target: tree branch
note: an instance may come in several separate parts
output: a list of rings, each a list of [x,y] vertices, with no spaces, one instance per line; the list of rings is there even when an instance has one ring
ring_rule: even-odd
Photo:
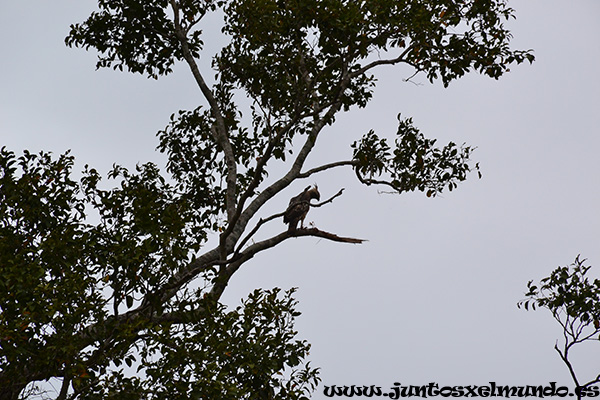
[[[340,161],[322,165],[304,172],[297,175],[297,178],[306,178],[316,173],[341,166],[348,166],[346,165],[354,166],[358,164],[358,161],[352,160],[347,160],[345,161]]]
[[[286,211],[275,214],[274,214],[264,219],[262,218],[261,217],[256,225],[241,241],[234,253],[234,258],[237,253],[238,255],[240,251],[246,243],[259,229],[263,224],[279,217],[281,217],[286,213],[284,212]]]
[[[60,392],[56,400],[64,400],[67,398],[69,386],[70,386],[71,380],[70,374],[69,374],[65,371],[61,387]]]
[[[391,183],[386,181],[372,179],[368,178],[364,178],[360,173],[358,169],[355,169],[355,173],[360,182],[368,186],[373,185],[371,184],[383,185],[388,186],[394,189],[395,193],[398,193],[398,189]]]
[[[398,57],[392,59],[376,60],[357,70],[350,74],[351,77],[355,77],[360,75],[373,68],[380,65],[394,65],[403,62],[411,65],[416,68],[412,63],[405,59],[406,55],[413,49],[413,45],[409,45]]]
[[[569,370],[571,376],[576,386],[579,386],[579,383],[577,377],[573,368],[572,365],[568,359],[568,353],[567,355],[568,350],[565,346],[565,348],[564,354],[558,347],[558,344],[555,344],[555,349],[559,354],[564,363],[566,364]]]
[[[184,58],[189,66],[194,77],[203,95],[208,102],[213,116],[216,123],[212,132],[213,136],[223,151],[227,167],[226,209],[229,221],[233,218],[235,211],[235,205],[237,178],[237,165],[234,151],[229,140],[227,129],[218,102],[211,90],[206,83],[190,50],[185,32],[181,25],[180,19],[179,10],[176,0],[169,0],[174,13],[175,34],[181,45]]]
[[[297,121],[297,119],[292,119],[283,127],[278,131],[276,136],[270,140],[265,150],[258,160],[255,172],[252,181],[244,192],[239,198],[234,216],[231,218],[226,229],[221,236],[225,240],[233,230],[237,222],[243,211],[245,203],[259,185],[262,172],[268,161],[271,158],[272,152],[275,147],[281,140],[284,134],[288,132]]]
[[[337,193],[328,199],[320,203],[317,203],[313,204],[309,202],[309,205],[312,207],[320,207],[328,203],[330,203],[336,198],[342,195],[345,188],[341,188]]]
[[[219,276],[216,284],[211,290],[211,296],[217,300],[221,295],[227,285],[230,278],[245,262],[252,258],[258,253],[273,247],[288,239],[295,237],[311,236],[324,238],[332,241],[345,243],[360,244],[366,241],[365,239],[352,238],[348,237],[342,237],[332,233],[320,230],[316,228],[302,228],[291,232],[286,231],[268,239],[255,243],[247,247],[243,252],[239,254],[239,258],[227,266],[223,271],[222,276]]]
[[[324,238],[336,242],[356,244],[361,244],[367,241],[366,239],[362,239],[347,237],[342,237],[335,234],[320,230],[316,228],[300,228],[302,229],[297,229],[291,233],[291,236],[294,237],[311,236]]]
[[[316,228],[301,228],[291,232],[290,231],[286,231],[268,239],[255,243],[248,247],[245,251],[241,253],[241,256],[250,258],[260,252],[273,247],[287,239],[294,237],[312,236],[325,238],[334,241],[338,242],[358,244],[362,243],[367,240],[345,237],[341,237],[332,233],[320,230]]]

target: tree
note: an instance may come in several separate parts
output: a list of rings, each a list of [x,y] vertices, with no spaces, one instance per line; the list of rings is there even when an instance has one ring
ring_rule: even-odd
[[[548,309],[552,314],[553,318],[559,323],[563,331],[563,336],[561,343],[557,342],[554,348],[567,368],[576,387],[576,394],[578,398],[598,395],[598,387],[592,386],[600,382],[600,374],[586,382],[582,381],[578,376],[570,358],[575,345],[600,340],[600,279],[592,280],[586,276],[591,267],[584,265],[585,260],[577,256],[574,262],[568,266],[558,267],[551,272],[550,276],[542,279],[539,284],[534,284],[532,280],[527,283],[528,291],[526,295],[526,299],[516,303],[519,308],[523,307],[527,310],[539,307]]]
[[[291,292],[257,290],[237,310],[227,311],[219,301],[232,275],[253,257],[293,237],[314,236],[349,244],[362,241],[314,228],[286,229],[273,237],[261,237],[259,228],[284,214],[265,215],[265,204],[294,182],[334,168],[352,168],[362,185],[383,185],[397,193],[419,190],[429,197],[454,188],[479,166],[470,161],[472,147],[451,143],[439,148],[417,129],[410,118],[400,118],[396,135],[391,140],[370,131],[352,145],[347,158],[307,169],[304,161],[339,113],[368,105],[375,84],[374,69],[383,65],[406,64],[432,81],[441,80],[444,86],[473,70],[497,79],[514,63],[533,62],[532,52],[510,49],[511,34],[503,24],[514,15],[504,0],[422,1],[260,0],[255,1],[191,0],[98,0],[98,8],[86,21],[71,26],[66,45],[98,50],[97,68],[112,67],[157,79],[170,73],[176,61],[187,64],[206,103],[193,110],[174,113],[165,129],[158,133],[159,149],[168,156],[167,177],[151,162],[137,167],[133,172],[116,165],[108,175],[114,186],[106,190],[97,171],[87,165],[79,182],[72,179],[73,156],[25,153],[19,157],[4,148],[0,154],[0,261],[2,266],[0,334],[0,384],[4,398],[17,398],[43,379],[60,378],[63,383],[58,398],[84,398],[126,396],[133,398],[302,398],[318,384],[317,371],[304,362],[309,344],[294,339],[293,318],[298,315]],[[211,12],[224,16],[222,34],[229,42],[213,59],[214,84],[209,82],[197,62],[203,51],[203,23]],[[219,234],[216,246],[206,249],[210,233]],[[333,201],[341,192],[311,207],[323,206]],[[276,167],[286,171],[274,177]]]

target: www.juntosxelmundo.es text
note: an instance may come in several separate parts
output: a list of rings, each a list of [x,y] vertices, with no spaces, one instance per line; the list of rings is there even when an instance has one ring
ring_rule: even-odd
[[[324,387],[323,394],[328,397],[385,397],[391,400],[408,397],[417,397],[424,398],[441,396],[442,397],[502,397],[506,398],[515,397],[536,397],[540,398],[557,396],[558,397],[600,397],[600,386],[577,387],[571,392],[567,386],[557,386],[556,382],[550,382],[544,386],[536,386],[532,385],[520,386],[499,385],[494,382],[489,382],[489,385],[441,386],[437,383],[433,382],[426,385],[404,385],[395,381],[392,387],[386,388],[374,385],[364,386],[359,385],[341,386],[333,385]]]

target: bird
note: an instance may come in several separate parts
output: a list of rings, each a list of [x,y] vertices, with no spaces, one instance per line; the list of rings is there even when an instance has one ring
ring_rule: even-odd
[[[300,223],[300,227],[303,228],[303,222],[310,208],[310,200],[313,199],[320,200],[320,194],[316,185],[314,188],[310,186],[306,187],[302,193],[290,199],[289,205],[284,214],[283,219],[284,223],[289,224],[288,231],[294,231],[297,227],[299,221]]]

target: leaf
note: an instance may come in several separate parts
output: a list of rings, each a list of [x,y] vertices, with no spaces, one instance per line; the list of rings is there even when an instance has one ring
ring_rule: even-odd
[[[125,358],[125,363],[126,363],[128,367],[132,367],[133,363],[134,362],[136,361],[135,357],[131,355],[130,355],[126,357]]]

